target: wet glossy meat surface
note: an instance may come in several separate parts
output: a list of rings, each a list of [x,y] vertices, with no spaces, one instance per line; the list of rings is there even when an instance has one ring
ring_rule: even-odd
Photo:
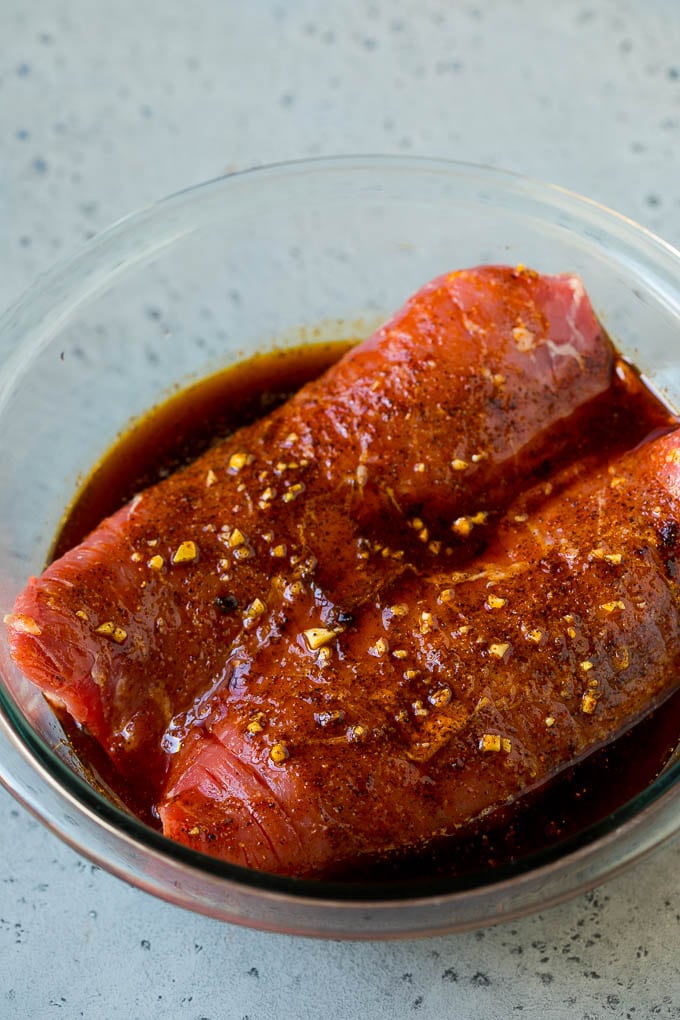
[[[676,573],[680,487],[680,442],[666,417],[630,423],[616,401],[640,384],[615,358],[578,279],[490,267],[447,275],[424,288],[384,328],[282,406],[133,500],[57,561],[19,597],[9,624],[14,654],[22,669],[102,745],[120,775],[153,802],[168,836],[240,864],[288,874],[315,874],[380,853],[417,849],[438,836],[460,831],[618,735],[676,689],[679,657]],[[606,448],[600,444],[603,414],[610,424]],[[629,450],[658,425],[643,450]]]

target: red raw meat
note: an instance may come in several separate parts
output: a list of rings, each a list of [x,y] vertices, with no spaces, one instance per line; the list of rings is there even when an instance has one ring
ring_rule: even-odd
[[[130,783],[147,783],[159,801],[166,832],[194,846],[251,865],[302,874],[340,854],[341,832],[347,831],[345,857],[373,848],[407,844],[459,824],[493,802],[516,793],[528,777],[515,763],[517,750],[506,756],[509,790],[473,742],[464,753],[491,785],[486,801],[473,782],[441,798],[427,778],[431,760],[409,743],[407,721],[379,722],[409,698],[425,705],[431,692],[421,679],[404,680],[408,657],[417,653],[419,676],[455,674],[459,646],[430,631],[396,648],[389,625],[390,654],[378,657],[368,651],[382,635],[382,612],[403,599],[410,611],[438,613],[436,578],[458,569],[491,537],[493,517],[545,469],[573,456],[574,430],[587,431],[591,405],[610,387],[615,357],[577,277],[542,277],[528,270],[488,267],[445,275],[422,289],[387,325],[281,408],[203,455],[194,464],[144,492],[28,585],[9,620],[12,651],[21,669],[95,737]],[[374,705],[363,717],[324,715],[329,685],[345,692],[349,705]],[[388,798],[370,836],[360,794],[365,786]],[[464,696],[454,693],[444,717],[469,710]],[[314,630],[339,632],[312,657],[308,645],[325,637]],[[463,737],[447,723],[452,747],[464,747]],[[469,684],[492,683],[485,666]],[[432,718],[407,708],[421,729]],[[448,750],[442,753],[453,774],[462,774]],[[402,826],[407,799],[414,819]],[[568,752],[557,725],[559,755]],[[611,736],[624,724],[611,718]]]
[[[270,601],[266,620],[234,649],[229,679],[202,707],[200,722],[188,719],[180,751],[174,759],[161,812],[165,833],[178,840],[242,864],[276,872],[308,874],[392,849],[419,849],[437,834],[447,834],[545,782],[563,768],[627,730],[639,717],[678,688],[680,672],[679,591],[680,433],[675,432],[566,489],[531,512],[524,500],[512,508],[483,557],[464,570],[404,575],[356,614],[351,627],[329,639],[330,657],[320,659],[302,635],[319,617],[312,590],[287,602],[284,589]]]

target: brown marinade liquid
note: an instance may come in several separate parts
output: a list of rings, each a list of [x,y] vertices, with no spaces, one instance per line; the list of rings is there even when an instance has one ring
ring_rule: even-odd
[[[123,435],[90,475],[65,516],[50,557],[54,560],[78,543],[105,518],[142,490],[201,454],[205,449],[278,406],[307,382],[321,374],[352,345],[349,341],[312,345],[260,355],[184,389],[150,411]],[[583,831],[644,790],[666,766],[680,740],[680,691],[614,742],[594,752],[512,806],[498,810],[479,823],[476,832],[434,843],[416,858],[397,854],[386,860],[367,861],[360,876],[339,872],[328,877],[376,881],[429,879],[435,876],[471,874],[509,863]],[[605,460],[678,423],[671,411],[646,387],[634,369],[619,360],[612,387],[596,400],[597,424],[584,435],[578,429],[578,415],[564,426],[573,431],[573,459],[597,453]],[[103,752],[67,720],[61,719],[76,750],[135,812],[151,824],[156,824],[147,806],[131,790],[121,790]]]

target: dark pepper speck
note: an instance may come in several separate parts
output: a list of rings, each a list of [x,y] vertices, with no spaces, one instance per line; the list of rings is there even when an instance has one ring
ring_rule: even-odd
[[[226,615],[237,610],[239,605],[238,600],[234,595],[227,595],[225,596],[219,596],[215,598],[214,603],[215,608],[221,613]]]

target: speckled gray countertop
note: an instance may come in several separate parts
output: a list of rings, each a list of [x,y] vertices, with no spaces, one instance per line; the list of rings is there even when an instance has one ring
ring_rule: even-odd
[[[145,0],[2,0],[0,7],[0,309],[12,301],[43,269],[119,216],[180,187],[236,168],[305,155],[376,151],[438,155],[504,166],[576,189],[620,210],[680,245],[680,7],[675,0],[552,0],[480,0],[476,2],[261,0]],[[316,942],[243,930],[187,914],[131,888],[77,857],[0,791],[0,1018],[65,1017],[310,1018],[506,1018],[680,1017],[680,844],[669,848],[593,893],[530,919],[471,934],[393,944]]]

